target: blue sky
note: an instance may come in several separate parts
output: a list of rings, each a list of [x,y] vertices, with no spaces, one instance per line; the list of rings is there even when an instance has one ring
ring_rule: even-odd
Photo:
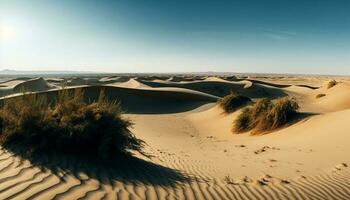
[[[142,0],[98,0],[94,1],[84,0],[0,0],[0,69],[8,68],[20,70],[81,70],[115,72],[201,72],[205,71],[275,73],[322,74],[350,74],[350,0],[323,1],[319,0],[278,0],[248,0],[236,1],[178,0],[174,1]]]

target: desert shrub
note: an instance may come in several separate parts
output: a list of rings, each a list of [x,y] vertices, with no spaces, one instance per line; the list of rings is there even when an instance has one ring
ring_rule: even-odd
[[[321,98],[327,95],[325,94],[317,94],[316,96],[317,100],[319,98]]]
[[[234,128],[237,132],[241,132],[248,131],[250,126],[251,118],[250,114],[250,110],[249,108],[245,108],[235,121],[235,128]]]
[[[230,113],[235,111],[240,108],[250,103],[251,103],[251,99],[247,97],[240,95],[238,95],[233,92],[230,93],[230,94],[222,98],[218,101],[219,106],[222,108],[223,108],[226,113]]]
[[[29,156],[39,152],[68,153],[78,155],[96,156],[100,158],[109,158],[118,155],[122,155],[130,154],[130,150],[135,150],[141,152],[142,141],[138,139],[131,133],[129,129],[132,124],[129,120],[125,119],[121,116],[122,112],[120,105],[116,102],[109,102],[101,92],[99,100],[91,103],[84,102],[84,94],[82,90],[75,90],[75,92],[68,92],[68,90],[63,90],[59,92],[57,100],[53,103],[49,103],[45,96],[36,94],[30,95],[25,95],[15,98],[11,98],[4,100],[0,113],[1,130],[0,137],[0,144],[6,148],[20,148],[25,150],[25,155]]]
[[[256,102],[253,106],[245,108],[242,112],[237,118],[234,122],[234,131],[239,133],[252,130],[252,133],[258,133],[272,130],[280,127],[288,123],[292,117],[296,114],[299,108],[298,104],[293,100],[285,97],[275,100],[277,101],[272,101],[268,99],[262,99]]]
[[[328,89],[329,89],[335,86],[335,84],[336,86],[338,82],[334,80],[333,80],[329,82],[328,81],[327,88]]]

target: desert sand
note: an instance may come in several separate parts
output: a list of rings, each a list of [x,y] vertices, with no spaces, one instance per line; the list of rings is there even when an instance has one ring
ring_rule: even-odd
[[[108,98],[120,101],[126,116],[134,123],[132,131],[136,136],[146,142],[145,151],[150,157],[136,154],[134,159],[121,161],[117,166],[98,166],[61,156],[47,158],[38,165],[28,160],[24,160],[2,148],[0,152],[0,199],[350,199],[350,127],[350,79],[346,77],[267,75],[216,76],[198,75],[135,75],[131,76],[87,77],[57,77],[4,79],[0,81],[0,99],[12,98],[25,92],[53,95],[61,88],[62,83],[66,82],[66,89],[84,87],[89,100],[97,98],[100,90],[104,89]],[[216,104],[217,100],[228,94],[232,90],[256,100],[263,97],[271,98],[289,96],[298,102],[305,117],[293,124],[263,135],[235,134],[232,130],[233,122],[242,110],[227,114]],[[327,88],[328,81],[335,79],[339,83],[333,87]],[[322,97],[315,98],[319,94],[326,94]]]

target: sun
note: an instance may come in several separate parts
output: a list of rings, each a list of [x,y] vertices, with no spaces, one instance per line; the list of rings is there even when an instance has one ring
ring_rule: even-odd
[[[0,39],[3,40],[10,40],[14,38],[15,36],[15,30],[13,26],[6,24],[0,24]]]

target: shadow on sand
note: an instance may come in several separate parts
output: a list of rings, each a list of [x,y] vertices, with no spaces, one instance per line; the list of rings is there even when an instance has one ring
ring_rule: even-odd
[[[281,127],[276,129],[277,130],[272,130],[275,131],[280,130],[291,126],[296,124],[300,122],[305,122],[307,121],[313,116],[319,115],[319,113],[303,112],[299,113],[298,113],[291,117],[290,121],[286,124]]]
[[[299,122],[303,122],[308,120],[313,116],[319,115],[319,113],[305,112],[302,112],[298,113],[294,116],[293,117],[291,120],[287,125],[289,126]]]
[[[26,160],[30,161],[31,165],[39,168],[43,171],[49,171],[59,177],[61,181],[65,182],[68,176],[73,176],[83,182],[87,179],[82,176],[86,175],[90,179],[98,180],[100,183],[114,185],[117,181],[125,183],[130,183],[136,185],[143,184],[163,186],[173,186],[183,182],[190,182],[192,179],[190,175],[187,175],[177,170],[166,167],[138,158],[132,156],[124,155],[114,159],[104,160],[91,157],[70,155],[64,154],[41,154],[26,156],[25,151],[17,146],[3,148],[6,150],[21,158],[22,161]]]
[[[265,131],[261,132],[254,133],[254,135],[264,135],[284,129],[294,125],[298,123],[302,123],[307,121],[313,116],[319,115],[319,113],[303,112],[299,113],[297,113],[293,116],[291,116],[290,120],[285,124],[275,129]]]

